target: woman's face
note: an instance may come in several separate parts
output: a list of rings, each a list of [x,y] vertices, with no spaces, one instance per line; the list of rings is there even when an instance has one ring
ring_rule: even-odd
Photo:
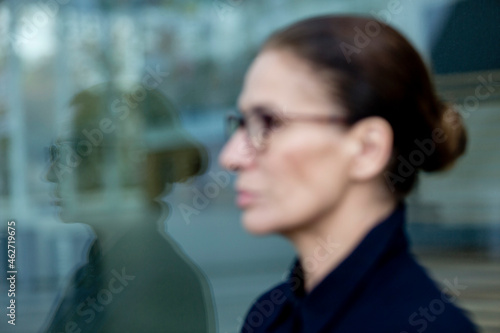
[[[301,121],[292,119],[270,132],[263,149],[257,150],[250,144],[245,130],[238,130],[223,149],[218,160],[224,168],[237,171],[236,188],[238,192],[238,204],[243,211],[242,219],[244,226],[248,231],[257,234],[276,233],[286,233],[306,227],[326,216],[334,210],[349,185],[348,171],[350,159],[347,129],[338,124],[326,122]],[[265,110],[285,118],[291,115],[343,116],[341,106],[333,104],[324,84],[306,62],[286,51],[274,50],[266,50],[259,55],[248,70],[238,104],[241,113],[246,116],[252,114],[256,109]]]

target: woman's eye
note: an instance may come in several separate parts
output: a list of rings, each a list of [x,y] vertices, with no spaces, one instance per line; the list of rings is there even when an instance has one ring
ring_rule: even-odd
[[[280,126],[281,125],[281,121],[277,118],[275,116],[269,115],[262,115],[262,121],[266,130],[271,130],[276,128]]]

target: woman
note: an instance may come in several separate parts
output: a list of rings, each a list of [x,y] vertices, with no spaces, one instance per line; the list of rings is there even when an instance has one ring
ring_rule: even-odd
[[[253,234],[280,233],[292,242],[299,254],[287,281],[273,288],[258,299],[248,313],[241,332],[384,332],[476,332],[475,327],[453,303],[461,284],[439,289],[409,252],[404,228],[405,210],[404,198],[416,182],[419,169],[430,172],[448,168],[465,151],[466,135],[459,116],[438,100],[423,62],[411,45],[395,30],[379,22],[359,17],[322,16],[303,20],[275,33],[267,40],[247,73],[239,101],[242,116],[232,115],[228,119],[234,134],[221,152],[220,163],[224,168],[237,172],[237,202],[243,211],[242,220],[246,229]]]
[[[43,332],[140,332],[211,333],[216,331],[215,312],[210,287],[204,274],[165,230],[165,222],[171,220],[173,207],[160,198],[173,190],[175,184],[205,172],[208,158],[205,148],[182,128],[179,116],[172,102],[157,90],[145,88],[141,85],[129,85],[135,89],[119,89],[116,81],[97,85],[78,93],[72,100],[71,125],[51,148],[51,164],[45,177],[53,183],[59,216],[64,223],[82,223],[88,226],[94,236],[88,250],[87,262],[76,270],[61,296],[54,304],[53,313],[42,328]]]

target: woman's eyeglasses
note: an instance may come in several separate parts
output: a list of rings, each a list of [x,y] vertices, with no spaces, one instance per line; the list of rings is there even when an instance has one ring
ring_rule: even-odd
[[[258,108],[248,116],[244,116],[235,112],[228,113],[226,117],[226,142],[230,139],[234,133],[240,129],[245,129],[251,144],[257,150],[262,150],[266,145],[272,132],[292,121],[315,122],[319,122],[338,123],[347,125],[347,120],[345,117],[333,115],[298,115],[296,114],[278,115],[273,112]]]
[[[83,158],[87,158],[91,155],[96,155],[95,151],[99,152],[104,148],[109,148],[109,146],[98,145],[94,145],[90,142],[86,140],[64,140],[60,141],[58,140],[46,148],[46,155],[50,163],[55,163],[62,159],[67,162],[68,156],[73,159]]]

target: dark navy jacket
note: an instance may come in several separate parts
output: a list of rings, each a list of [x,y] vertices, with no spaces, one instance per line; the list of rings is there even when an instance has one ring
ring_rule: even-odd
[[[315,333],[319,332],[346,333],[471,333],[478,331],[461,309],[452,303],[466,288],[457,277],[452,281],[441,281],[444,287],[438,288],[425,271],[415,260],[409,251],[404,226],[406,207],[404,203],[400,203],[393,213],[369,232],[353,252],[308,294],[304,294],[302,269],[297,259],[287,281],[269,290],[256,301],[249,311],[242,329],[242,333],[265,332],[294,332]]]

